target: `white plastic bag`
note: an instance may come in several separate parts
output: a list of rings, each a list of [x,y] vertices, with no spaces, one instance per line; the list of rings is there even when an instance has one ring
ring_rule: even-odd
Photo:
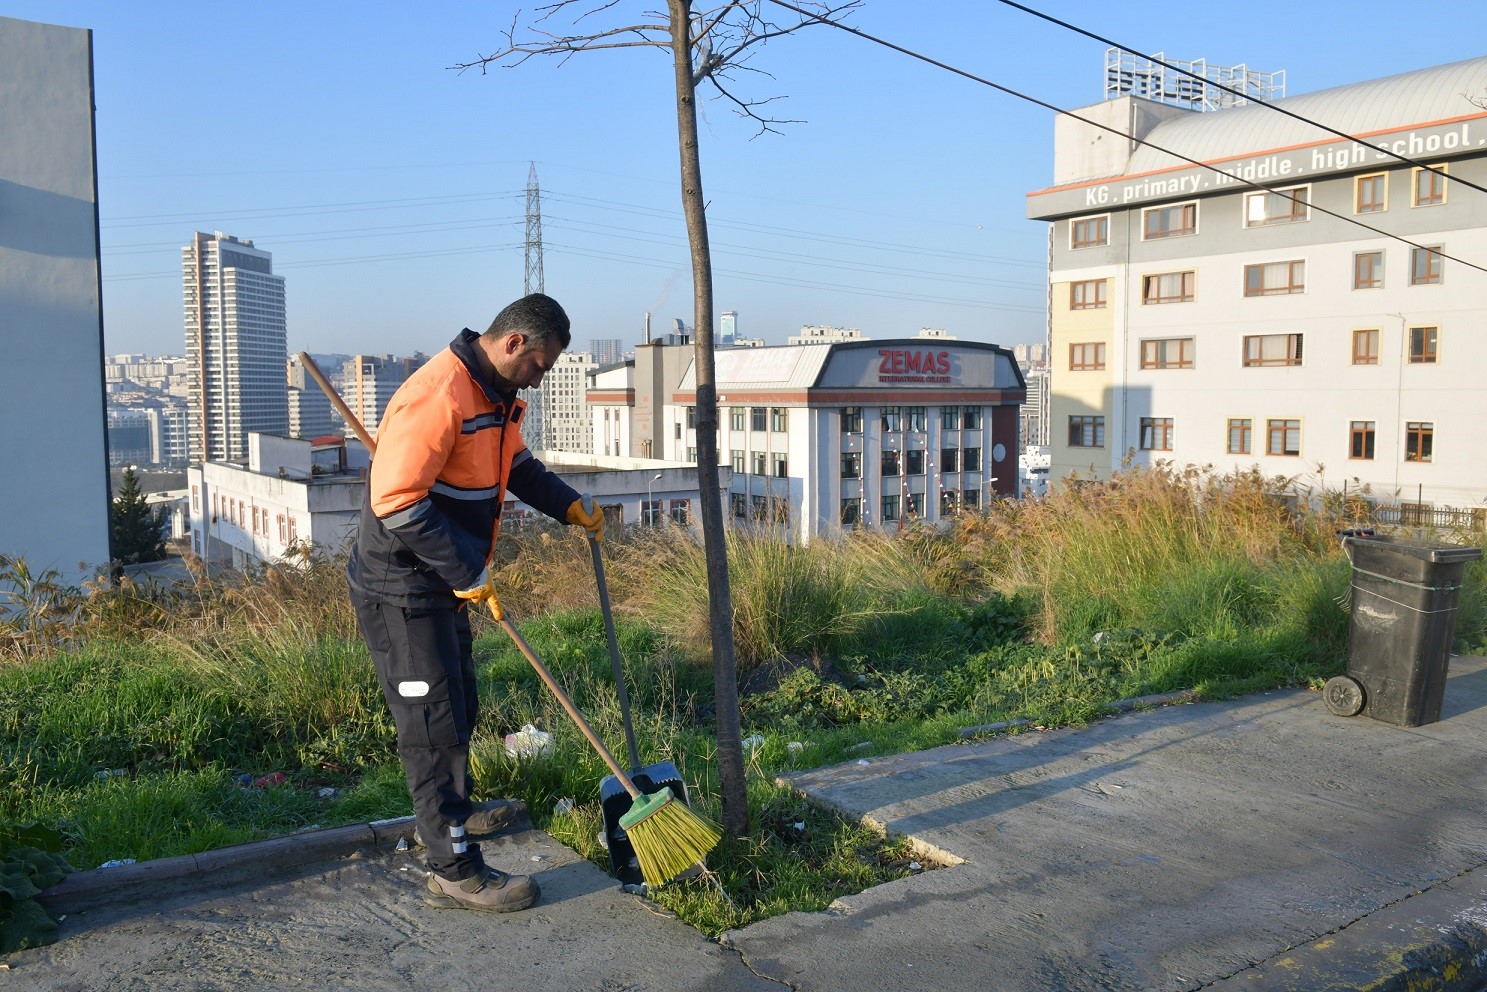
[[[550,756],[553,751],[553,736],[549,733],[538,729],[528,722],[516,733],[506,735],[504,739],[505,751],[508,757],[516,759],[527,759]]]

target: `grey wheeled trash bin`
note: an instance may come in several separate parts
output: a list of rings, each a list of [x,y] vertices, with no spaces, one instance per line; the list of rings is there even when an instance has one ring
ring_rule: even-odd
[[[1399,541],[1380,536],[1349,535],[1343,540],[1353,566],[1347,674],[1328,680],[1323,695],[1331,712],[1348,717],[1361,712],[1383,722],[1410,727],[1436,722],[1440,717],[1448,664],[1465,564],[1483,557],[1482,549],[1440,543]]]

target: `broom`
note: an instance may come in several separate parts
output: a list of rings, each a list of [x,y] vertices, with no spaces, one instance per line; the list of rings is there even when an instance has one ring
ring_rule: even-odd
[[[647,885],[660,886],[698,863],[720,841],[722,832],[718,826],[694,813],[667,788],[653,795],[643,795],[611,754],[549,671],[492,599],[487,602],[492,613],[634,801],[631,810],[619,818],[620,825],[627,832]],[[376,443],[307,353],[301,352],[298,357],[306,369],[374,456]]]
[[[652,886],[659,886],[681,874],[700,861],[721,840],[722,830],[677,800],[669,787],[651,795],[642,794],[605,746],[560,685],[494,601],[489,601],[492,613],[620,783],[633,798],[633,806],[619,820],[635,852],[645,882]]]

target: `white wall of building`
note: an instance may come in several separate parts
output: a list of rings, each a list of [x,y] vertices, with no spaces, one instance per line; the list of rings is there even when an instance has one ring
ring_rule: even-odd
[[[109,560],[108,486],[97,197],[93,117],[92,32],[0,17],[0,268],[0,326],[5,334],[6,361],[0,364],[0,419],[8,426],[0,435],[0,465],[26,468],[28,477],[45,480],[45,498],[23,485],[0,486],[0,554],[24,558],[35,574],[54,568],[66,582],[77,582]]]

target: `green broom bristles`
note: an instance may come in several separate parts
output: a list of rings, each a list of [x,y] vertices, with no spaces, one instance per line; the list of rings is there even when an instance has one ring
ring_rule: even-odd
[[[637,857],[645,882],[652,886],[660,886],[698,863],[721,840],[722,832],[718,826],[698,815],[676,799],[668,787],[661,792],[636,799],[631,809],[620,818],[620,825],[626,832]]]

